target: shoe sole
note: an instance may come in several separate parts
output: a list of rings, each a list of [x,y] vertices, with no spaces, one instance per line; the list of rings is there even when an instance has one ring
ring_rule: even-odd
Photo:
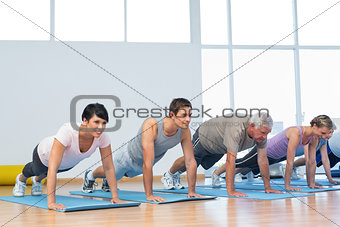
[[[15,195],[13,194],[14,197],[24,197],[24,195]]]
[[[175,187],[176,190],[180,189],[184,189],[186,187],[182,187],[178,188],[180,187]]]
[[[39,194],[33,193],[30,194],[33,196],[39,196],[43,194],[41,193],[37,193]]]
[[[214,186],[211,187],[216,188],[221,188],[222,186],[223,185],[217,186],[212,185]]]

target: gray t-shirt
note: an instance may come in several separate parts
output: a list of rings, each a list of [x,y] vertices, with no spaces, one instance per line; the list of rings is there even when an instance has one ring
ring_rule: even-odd
[[[236,153],[245,150],[254,146],[255,144],[259,148],[265,148],[267,145],[267,140],[262,141],[261,143],[257,143],[254,139],[250,138],[247,132],[249,121],[249,117],[238,117],[234,116],[232,117],[219,117],[211,119],[205,122],[200,126],[199,131],[199,138],[202,145],[209,153],[216,154],[226,154],[228,149],[229,150]]]

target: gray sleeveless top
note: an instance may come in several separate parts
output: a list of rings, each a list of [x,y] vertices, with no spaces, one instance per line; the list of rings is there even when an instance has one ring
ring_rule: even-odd
[[[183,132],[181,128],[178,129],[175,135],[171,136],[170,137],[165,135],[163,129],[163,124],[164,120],[161,120],[163,121],[157,123],[158,127],[157,138],[155,142],[154,140],[154,149],[155,155],[154,160],[154,164],[160,160],[165,154],[167,150],[175,146],[181,142],[182,138],[182,134]],[[138,135],[132,140],[128,143],[127,151],[132,160],[138,165],[141,166],[143,165],[143,154],[142,141],[141,143],[142,137],[142,130],[143,124],[138,131]]]

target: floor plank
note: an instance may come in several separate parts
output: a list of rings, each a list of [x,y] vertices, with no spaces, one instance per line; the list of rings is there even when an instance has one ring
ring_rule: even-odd
[[[150,204],[143,204],[139,207],[86,211],[66,213],[55,212],[28,206],[0,201],[0,222],[1,226],[69,226],[135,226],[209,226],[298,226],[305,225],[340,226],[340,217],[338,209],[340,202],[340,191],[332,191],[330,192],[321,192],[312,197],[307,197],[267,201],[238,199],[232,198],[219,198],[215,200],[184,202],[160,205]],[[57,194],[64,195],[69,195],[67,191],[74,190],[80,190],[81,184],[81,180],[75,180],[65,185],[59,189]],[[126,190],[143,190],[142,181],[127,181],[119,182],[119,188]],[[12,194],[12,186],[0,186],[0,196],[7,196]],[[154,187],[161,188],[162,186],[159,179],[155,179]],[[204,179],[200,179],[198,184],[204,184]],[[29,186],[26,190],[28,195],[31,189]],[[62,185],[66,182],[59,182],[58,186]]]

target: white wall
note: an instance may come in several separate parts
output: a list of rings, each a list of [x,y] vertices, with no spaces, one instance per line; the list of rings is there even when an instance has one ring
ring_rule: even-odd
[[[36,144],[44,137],[54,135],[62,124],[69,121],[70,111],[70,101],[74,96],[87,94],[114,95],[120,98],[123,108],[134,107],[142,107],[151,108],[156,106],[108,74],[62,43],[51,41],[0,41],[0,92],[2,100],[0,142],[2,157],[0,161],[0,165],[6,165],[25,164],[31,160],[32,151]],[[202,91],[201,73],[201,54],[199,46],[191,44],[152,44],[89,42],[69,42],[67,44],[110,72],[153,101],[163,107],[168,106],[173,97],[184,97],[191,99]],[[112,150],[116,149],[123,143],[135,136],[144,119],[133,118],[123,119],[122,128],[118,131],[109,133],[112,141]],[[169,152],[154,168],[154,175],[160,175],[169,168],[175,159],[181,155],[181,150],[178,146]],[[83,177],[80,173],[100,160],[99,152],[90,158],[83,161],[71,171],[61,174],[60,177]],[[200,106],[202,102],[201,96],[192,101],[194,106]],[[109,107],[111,122],[113,120]]]

